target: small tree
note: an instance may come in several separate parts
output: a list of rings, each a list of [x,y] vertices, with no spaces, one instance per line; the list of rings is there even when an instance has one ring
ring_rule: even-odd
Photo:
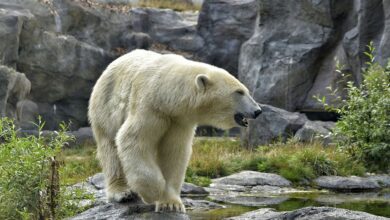
[[[58,169],[59,164],[56,159],[65,143],[72,138],[65,133],[66,126],[61,124],[61,130],[52,135],[45,137],[41,135],[41,130],[44,124],[39,122],[38,126],[38,136],[19,137],[12,120],[3,118],[0,118],[0,216],[5,219],[58,219],[62,217],[63,213],[67,211],[69,201],[63,200],[64,194],[60,191],[60,187]]]
[[[388,171],[390,168],[389,158],[390,160],[390,61],[385,68],[375,62],[375,57],[373,56],[374,50],[372,43],[368,46],[369,51],[365,53],[369,59],[367,66],[363,71],[363,80],[360,86],[351,81],[347,81],[347,97],[343,99],[341,107],[337,107],[327,104],[325,97],[314,97],[323,104],[326,110],[335,112],[339,114],[341,118],[337,121],[333,132],[336,142],[340,148],[348,152],[352,157],[365,163],[370,171]],[[332,94],[336,94],[331,88]],[[335,98],[341,99],[339,96]]]

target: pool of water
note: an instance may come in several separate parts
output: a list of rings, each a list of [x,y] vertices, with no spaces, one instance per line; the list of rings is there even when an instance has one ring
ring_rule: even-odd
[[[310,206],[324,206],[333,207],[365,212],[380,216],[390,217],[390,192],[385,193],[371,193],[360,194],[348,193],[340,194],[342,193],[316,194],[295,194],[289,195],[287,199],[278,204],[259,206],[246,206],[235,204],[223,204],[226,208],[210,210],[208,211],[190,211],[189,214],[191,219],[202,220],[200,219],[217,220],[228,217],[237,216],[241,214],[261,208],[273,208],[279,211],[289,211]]]

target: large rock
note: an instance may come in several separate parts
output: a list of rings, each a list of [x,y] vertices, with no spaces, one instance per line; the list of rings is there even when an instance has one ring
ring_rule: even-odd
[[[30,81],[26,78],[25,74],[18,72],[15,70],[6,66],[0,65],[0,117],[4,117],[6,116],[12,118],[17,119],[16,107],[18,102],[24,99],[28,95],[30,91],[31,85]]]
[[[232,185],[249,186],[265,185],[276,186],[290,186],[291,182],[279,175],[270,173],[264,173],[253,171],[242,171],[242,172],[230,175],[230,176],[220,178],[216,179],[213,180],[213,183],[220,184]]]
[[[329,143],[331,140],[330,136],[331,130],[334,126],[334,122],[313,121],[307,121],[303,126],[302,128],[297,131],[294,137],[298,140],[301,141],[306,142],[310,142],[316,140],[321,140],[325,142],[323,143]]]
[[[339,191],[356,191],[373,190],[381,188],[377,181],[368,178],[353,176],[349,177],[333,176],[321,176],[314,180],[315,183],[318,187],[328,189]]]
[[[94,82],[99,77],[103,70],[113,58],[102,49],[79,41],[72,36],[64,35],[60,35],[50,32],[32,32],[22,31],[22,36],[21,48],[19,52],[18,69],[25,72],[27,76],[32,82],[32,98],[39,106],[39,112],[43,117],[46,122],[46,129],[55,129],[60,121],[72,121],[72,128],[83,126],[87,124],[87,104]]]
[[[239,79],[244,82],[253,93],[255,99],[259,102],[269,104],[289,110],[293,110],[302,105],[306,94],[310,89],[315,76],[318,61],[322,56],[322,50],[329,41],[334,27],[332,20],[332,15],[330,10],[331,4],[331,0],[317,1],[284,1],[282,0],[270,1],[260,1],[259,16],[254,35],[246,42],[242,46],[239,63]]]
[[[243,42],[250,38],[253,33],[257,14],[258,5],[256,0],[222,0],[212,1],[210,0],[203,3],[201,12],[199,16],[198,25],[198,31],[205,41],[205,45],[203,49],[198,52],[198,56],[205,62],[218,66],[225,69],[237,77],[238,59],[241,46]]]
[[[53,0],[53,9],[55,10],[56,32],[74,36],[79,40],[102,48],[106,50],[114,50],[118,48],[134,49],[133,45],[124,44],[130,42],[124,42],[123,40],[127,33],[131,31],[131,22],[129,14],[126,12],[121,12],[88,6],[77,1],[67,0]]]
[[[22,29],[23,22],[28,18],[33,16],[28,10],[8,9],[0,3],[0,8],[4,7],[0,12],[0,64],[15,67],[18,59],[18,54],[20,37],[19,36]]]
[[[204,44],[203,38],[198,35],[196,29],[196,22],[191,17],[184,13],[176,12],[170,9],[139,8],[130,10],[131,26],[132,30],[136,32],[141,32],[149,34],[152,39],[157,43],[164,44],[173,49],[176,50],[188,52],[195,52],[201,49]],[[190,17],[190,20],[185,18]]]
[[[268,144],[274,141],[281,140],[283,141],[292,136],[300,129],[301,129],[308,120],[304,114],[289,112],[285,110],[274,107],[267,105],[261,105],[263,112],[256,120],[250,121],[248,129],[242,129],[242,137],[244,144],[250,147],[256,147],[260,145]]]
[[[301,220],[341,220],[339,219],[348,220],[384,220],[389,218],[377,216],[363,212],[357,211],[353,211],[344,209],[328,207],[307,207],[292,211],[282,212],[277,212],[276,210],[268,208],[263,208],[255,211],[249,212],[237,217],[226,218],[232,220],[245,220],[249,219],[254,220],[265,220],[278,219]]]
[[[324,111],[322,105],[312,98],[316,95],[327,97],[328,104],[341,105],[336,97],[345,97],[346,80],[352,80],[358,83],[362,80],[361,70],[368,58],[364,54],[370,41],[374,42],[376,59],[384,64],[390,55],[388,51],[390,31],[389,4],[387,0],[379,0],[367,1],[363,0],[347,1],[343,0],[334,2],[330,0],[316,1],[306,1],[302,0],[293,2],[260,0],[258,21],[253,36],[242,45],[239,62],[239,77],[254,93],[254,97],[257,101],[286,109],[291,111],[298,110],[318,112],[316,111]],[[336,70],[339,66],[345,74],[350,75],[350,78],[343,78]],[[334,95],[326,88],[329,86],[338,91]]]

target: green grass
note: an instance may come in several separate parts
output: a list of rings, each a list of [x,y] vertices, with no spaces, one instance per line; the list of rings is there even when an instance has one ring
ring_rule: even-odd
[[[196,181],[202,177],[201,185],[207,185],[205,178],[215,178],[225,176],[243,170],[253,170],[257,171],[277,173],[297,184],[302,181],[308,182],[321,175],[339,175],[343,176],[352,175],[364,175],[365,169],[363,165],[351,159],[347,154],[340,151],[334,147],[325,147],[318,143],[305,144],[292,141],[285,143],[279,143],[267,146],[262,146],[255,150],[248,150],[240,146],[240,142],[230,139],[223,140],[196,140],[193,147],[194,151],[187,172],[186,181],[190,181],[200,184]]]
[[[85,181],[88,177],[102,171],[101,170],[98,160],[96,158],[96,146],[92,145],[88,145],[81,147],[81,146],[74,148],[70,148],[62,150],[61,157],[62,165],[60,172],[61,172],[62,182],[67,185],[71,185],[80,182]]]
[[[210,179],[226,176],[244,170],[252,170],[264,172],[277,173],[297,184],[303,181],[308,182],[321,175],[339,175],[343,176],[354,175],[363,175],[365,171],[364,165],[351,159],[347,154],[342,152],[335,147],[325,147],[318,143],[305,144],[292,141],[285,143],[279,143],[267,146],[262,146],[254,150],[249,150],[240,146],[239,140],[230,138],[212,139],[196,138],[193,147],[193,153],[186,175],[186,181],[202,186],[206,186],[211,183]],[[98,172],[101,172],[96,156],[96,147],[92,145],[71,149],[65,149],[63,152],[64,163],[62,176],[65,183],[72,184],[83,181],[88,177]]]

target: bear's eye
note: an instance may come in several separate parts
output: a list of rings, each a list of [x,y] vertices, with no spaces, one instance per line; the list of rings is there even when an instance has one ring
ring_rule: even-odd
[[[244,95],[245,94],[243,90],[237,90],[236,93],[240,95]]]

